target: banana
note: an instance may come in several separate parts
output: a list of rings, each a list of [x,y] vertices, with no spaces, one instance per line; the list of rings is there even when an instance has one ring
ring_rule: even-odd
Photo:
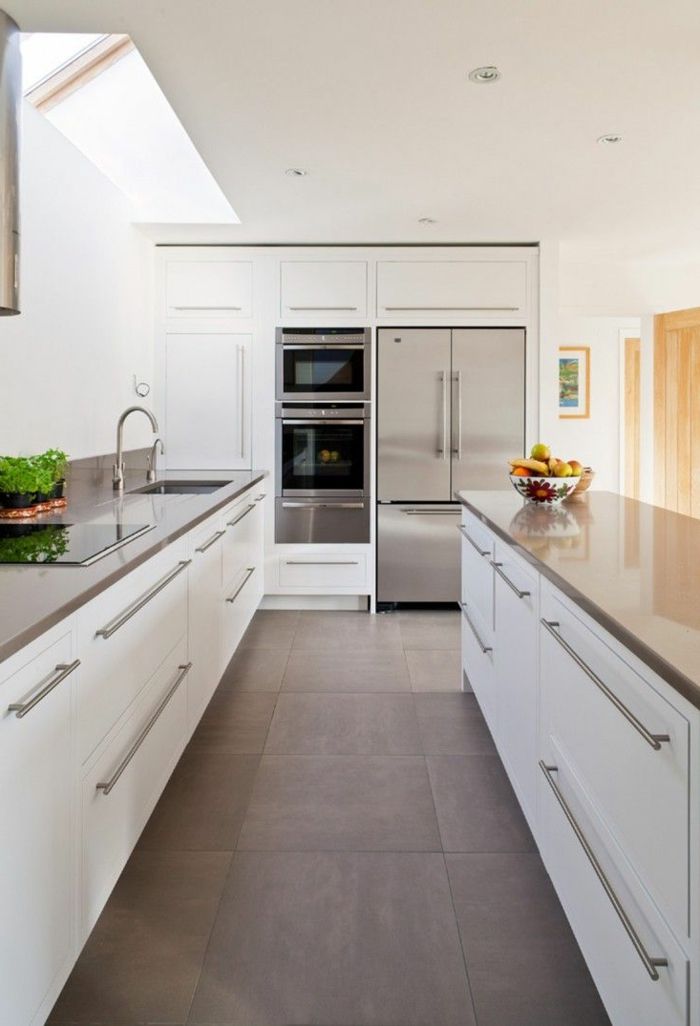
[[[525,458],[523,459],[519,459],[509,460],[511,467],[522,467],[540,474],[545,475],[549,475],[549,467],[547,463],[529,458]]]
[[[554,469],[560,461],[559,459],[552,457],[548,461],[548,468],[550,475],[554,475]]]

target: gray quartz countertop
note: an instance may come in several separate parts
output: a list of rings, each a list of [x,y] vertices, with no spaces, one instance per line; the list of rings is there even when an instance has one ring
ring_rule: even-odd
[[[126,472],[124,495],[115,497],[108,474],[98,472],[69,482],[69,505],[58,515],[43,515],[41,523],[75,523],[82,522],[150,524],[153,528],[88,566],[40,565],[0,565],[0,663],[198,524],[234,500],[248,488],[259,482],[267,475],[267,471],[215,472],[159,472],[158,480],[221,480],[229,483],[209,494],[147,495],[128,491],[144,486],[144,471]]]
[[[514,491],[461,491],[456,496],[473,513],[603,627],[698,708],[700,704],[700,520],[608,492],[588,492],[583,501],[568,502],[555,509],[524,502]]]

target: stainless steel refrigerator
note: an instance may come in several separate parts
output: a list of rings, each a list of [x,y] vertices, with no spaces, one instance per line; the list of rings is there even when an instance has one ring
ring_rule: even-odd
[[[525,421],[525,330],[517,328],[382,328],[378,330],[377,449],[378,510],[377,525],[377,600],[379,604],[457,602],[460,590],[459,506],[453,498],[456,490],[511,488],[507,475],[507,459],[524,453]]]

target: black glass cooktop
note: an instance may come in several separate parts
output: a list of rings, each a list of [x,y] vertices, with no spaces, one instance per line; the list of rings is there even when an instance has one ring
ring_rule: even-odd
[[[75,523],[0,523],[0,564],[14,564],[87,565],[104,556],[114,549],[151,529],[153,525]]]

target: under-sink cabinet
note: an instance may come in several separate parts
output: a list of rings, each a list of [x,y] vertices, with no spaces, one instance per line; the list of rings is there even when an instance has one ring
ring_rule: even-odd
[[[0,666],[0,816],[3,824],[0,851],[0,873],[8,883],[0,922],[0,1025],[42,1026],[191,735],[207,705],[262,596],[264,490],[260,482],[163,549]]]

